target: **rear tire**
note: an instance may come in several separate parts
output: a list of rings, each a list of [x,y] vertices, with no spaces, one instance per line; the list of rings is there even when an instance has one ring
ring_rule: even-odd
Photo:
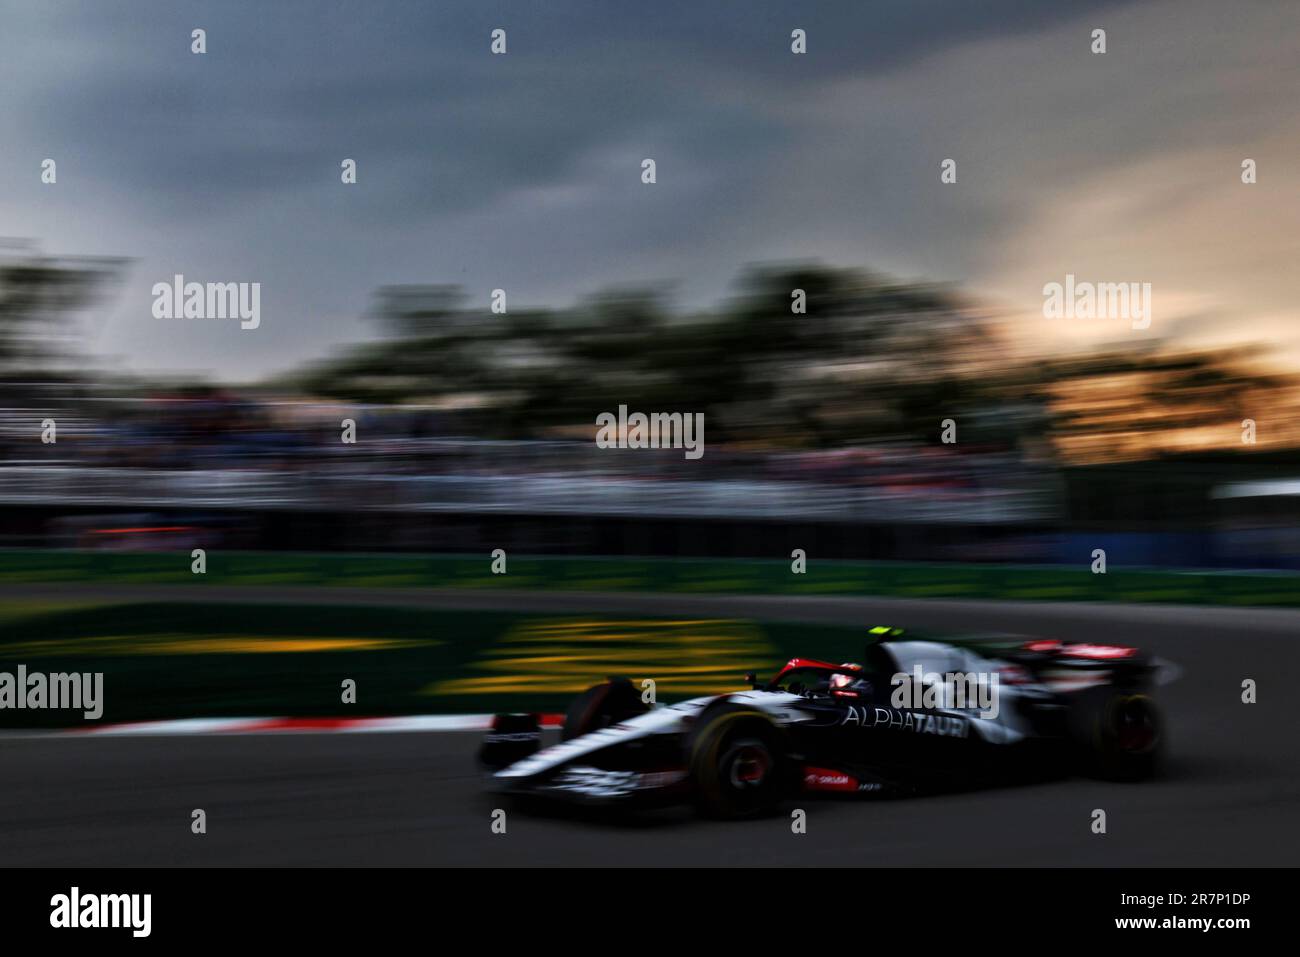
[[[790,789],[790,764],[779,729],[761,712],[736,705],[722,705],[706,710],[687,741],[687,762],[699,809],[708,816],[726,819],[737,819],[761,816],[773,812]]]
[[[1157,770],[1164,743],[1163,720],[1153,700],[1145,693],[1124,691],[1105,686],[1084,692],[1074,701],[1070,715],[1070,735],[1079,752],[1086,772],[1098,777],[1114,780],[1138,780],[1150,777]]]
[[[634,717],[649,710],[627,678],[612,678],[607,681],[589,688],[572,701],[567,711],[560,739],[566,741]]]

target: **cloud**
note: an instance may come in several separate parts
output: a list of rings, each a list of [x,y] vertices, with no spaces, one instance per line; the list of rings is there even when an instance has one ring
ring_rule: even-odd
[[[513,306],[567,303],[606,284],[673,280],[684,304],[711,302],[748,261],[815,258],[970,284],[1018,305],[1067,259],[1099,269],[1149,270],[1199,308],[1218,299],[1274,316],[1287,314],[1278,286],[1276,261],[1293,250],[1280,230],[1244,213],[1226,168],[1249,146],[1262,153],[1255,217],[1271,215],[1294,235],[1295,201],[1282,195],[1281,156],[1294,154],[1296,70],[1288,49],[1298,15],[1282,5],[966,3],[809,4],[749,3],[377,3],[366,6],[314,2],[104,5],[90,2],[14,6],[0,39],[0,122],[8,133],[0,164],[0,219],[7,234],[37,237],[50,253],[130,255],[135,263],[95,346],[133,369],[208,369],[243,378],[294,365],[372,332],[361,318],[376,287],[393,282],[463,282],[472,300],[505,286]],[[256,334],[205,325],[160,328],[149,314],[149,286],[177,271],[199,280],[262,281],[265,319]],[[1109,28],[1111,53],[1097,58],[1086,51],[1092,25]],[[41,187],[35,171],[44,155],[59,159],[58,187]],[[509,55],[488,54],[488,33],[498,25],[509,30]],[[641,186],[638,165],[648,155],[659,163],[659,184]],[[939,185],[938,162],[958,158],[959,185]],[[209,54],[189,54],[189,30],[207,28]],[[809,54],[789,54],[789,31],[808,30]],[[358,185],[338,183],[342,158],[358,160]],[[1232,264],[1235,278],[1215,285],[1213,263]],[[1223,173],[1223,193],[1197,185]]]

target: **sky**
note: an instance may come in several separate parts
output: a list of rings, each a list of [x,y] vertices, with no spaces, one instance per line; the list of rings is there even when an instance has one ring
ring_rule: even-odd
[[[506,289],[510,308],[569,305],[603,288],[654,283],[684,310],[721,302],[749,263],[811,260],[953,285],[1009,321],[1026,355],[1157,337],[1191,345],[1260,341],[1274,360],[1300,367],[1295,293],[1300,255],[1300,4],[1209,0],[906,2],[486,2],[27,2],[0,0],[0,238],[30,240],[45,255],[126,257],[125,278],[85,321],[88,348],[105,367],[145,373],[203,373],[240,382],[295,367],[379,332],[367,315],[376,288],[397,283],[456,283],[486,307],[492,288]],[[261,282],[261,325],[155,319],[151,287],[179,273],[194,282]],[[1044,283],[1078,280],[1152,283],[1152,327],[1134,331],[1125,320],[1051,320],[1042,315]],[[206,29],[207,53],[190,53],[192,29]],[[508,53],[492,55],[490,32],[505,29]],[[342,184],[340,162],[357,160],[357,184]],[[1258,183],[1241,183],[1242,159],[1257,161]],[[793,29],[807,31],[807,54],[790,52]],[[641,183],[641,160],[656,160],[657,183]],[[1107,53],[1091,53],[1093,29],[1106,29]],[[57,161],[57,183],[41,183],[43,159]],[[957,182],[941,183],[941,162],[956,160]]]

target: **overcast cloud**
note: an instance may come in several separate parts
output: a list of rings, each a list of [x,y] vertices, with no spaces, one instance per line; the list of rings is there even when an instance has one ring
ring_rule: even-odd
[[[1028,350],[1095,341],[1099,333],[1036,319],[1042,285],[1072,271],[1087,279],[1153,282],[1158,317],[1151,334],[1178,333],[1196,341],[1269,337],[1281,356],[1300,362],[1292,293],[1300,245],[1299,6],[1195,0],[1143,3],[953,2],[843,3],[740,2],[276,3],[25,3],[0,1],[0,236],[33,238],[46,254],[129,256],[130,273],[94,325],[93,350],[130,370],[205,370],[242,380],[293,366],[376,331],[362,317],[381,284],[457,282],[485,304],[492,287],[508,289],[511,307],[567,304],[606,285],[666,281],[686,307],[717,301],[748,262],[813,258],[963,285],[1021,321]],[[169,322],[151,317],[151,285],[178,272],[193,280],[262,282],[262,326]],[[1258,185],[1241,186],[1238,164],[1247,155],[1261,164]],[[489,55],[489,32],[508,30],[509,54]],[[1089,53],[1091,28],[1107,28],[1109,53]],[[790,30],[808,30],[808,55],[790,54]],[[339,183],[342,158],[358,160],[358,185]],[[641,158],[657,159],[658,184],[640,184]],[[208,54],[190,54],[190,30],[207,29]],[[40,184],[40,161],[57,159],[58,185]],[[957,159],[958,184],[939,184],[939,163]]]

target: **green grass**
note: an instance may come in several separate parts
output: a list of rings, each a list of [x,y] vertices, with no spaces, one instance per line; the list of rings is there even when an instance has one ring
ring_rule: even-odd
[[[631,559],[612,557],[509,557],[508,574],[492,575],[489,555],[325,554],[209,551],[206,575],[191,574],[189,553],[138,553],[0,550],[0,583],[51,582],[216,585],[291,585],[337,587],[410,587],[483,589],[604,590],[691,593],[789,594],[1092,601],[1149,601],[1235,605],[1300,606],[1300,574],[1204,572],[1111,566],[1108,575],[1093,575],[1085,562],[1076,567],[910,563],[843,562],[809,559],[806,574],[793,574],[787,560]]]

